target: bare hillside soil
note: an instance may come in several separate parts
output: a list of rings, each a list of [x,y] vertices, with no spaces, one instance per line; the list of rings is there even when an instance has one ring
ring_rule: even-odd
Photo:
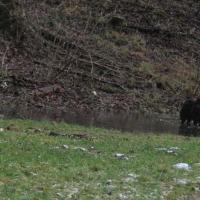
[[[194,0],[169,0],[165,1],[151,0],[121,0],[117,1],[111,0],[82,0],[70,1],[60,0],[20,1],[10,0],[10,4],[6,1],[1,0],[0,8],[1,12],[0,35],[0,80],[1,84],[0,97],[2,105],[16,105],[21,104],[25,106],[54,107],[58,109],[91,110],[116,110],[173,113],[178,111],[182,102],[187,95],[198,97],[200,53],[200,15],[199,11],[200,3]]]

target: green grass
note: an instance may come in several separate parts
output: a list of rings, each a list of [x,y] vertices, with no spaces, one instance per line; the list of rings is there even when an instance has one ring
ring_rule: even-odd
[[[167,135],[152,135],[124,133],[120,134],[120,132],[96,128],[87,128],[75,125],[71,125],[64,123],[60,123],[41,121],[43,122],[24,120],[0,120],[0,127],[5,129],[0,134],[0,188],[1,200],[35,200],[40,199],[44,200],[55,199],[103,199],[107,200],[112,199],[135,199],[139,200],[148,199],[188,199],[197,192],[200,187],[200,181],[196,178],[200,176],[200,168],[194,164],[200,162],[200,139],[166,134]],[[173,165],[180,162],[185,162],[191,165],[192,169],[188,171],[174,169]],[[180,147],[176,154],[172,154],[155,149],[161,147],[175,147]],[[115,158],[115,153],[124,153],[128,158],[128,160]],[[190,181],[185,185],[180,185],[176,183],[175,179],[186,179]],[[67,135],[55,137],[48,135],[50,131],[55,131]],[[86,134],[87,137],[80,139],[72,136],[72,134]],[[75,147],[81,147],[86,149],[86,151],[79,149]],[[136,175],[135,179],[128,174]],[[68,145],[68,149],[62,145]]]

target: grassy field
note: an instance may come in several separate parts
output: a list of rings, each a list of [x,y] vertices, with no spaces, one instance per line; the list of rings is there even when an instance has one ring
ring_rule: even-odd
[[[171,200],[176,199],[198,199],[200,188],[200,153],[200,139],[166,134],[167,135],[152,135],[124,133],[91,127],[87,128],[75,125],[70,125],[65,123],[29,121],[25,120],[0,120],[0,188],[1,200],[54,200],[71,199],[96,200],[123,199],[138,200],[167,199]],[[190,169],[178,169],[173,166],[178,163],[188,163]],[[56,137],[57,133],[62,135]]]

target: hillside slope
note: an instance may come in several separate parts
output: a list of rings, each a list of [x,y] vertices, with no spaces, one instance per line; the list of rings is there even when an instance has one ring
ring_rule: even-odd
[[[144,111],[172,113],[177,112],[182,102],[187,95],[198,96],[199,74],[198,66],[200,61],[199,51],[200,47],[200,15],[199,11],[200,3],[194,0],[171,1],[145,0],[84,0],[68,1],[62,0],[18,1],[6,6],[4,2],[4,7],[0,9],[9,8],[11,12],[0,15],[1,21],[7,19],[6,23],[1,23],[0,50],[1,70],[0,77],[2,89],[0,95],[2,104],[21,104],[25,106],[48,106],[62,109],[93,110],[111,110]]]

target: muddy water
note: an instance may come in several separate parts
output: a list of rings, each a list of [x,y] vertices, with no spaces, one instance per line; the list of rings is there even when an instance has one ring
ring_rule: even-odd
[[[52,109],[47,109],[25,108],[16,107],[14,108],[8,108],[0,109],[0,113],[4,115],[7,118],[20,118],[33,119],[42,120],[40,119],[59,121],[64,121],[70,123],[74,123],[87,126],[92,126],[108,128],[117,129],[123,131],[135,132],[156,133],[171,133],[175,134],[179,133],[179,126],[180,122],[177,118],[169,116],[151,115],[146,115],[125,113],[104,113],[106,112],[90,113],[82,112],[60,111]]]

